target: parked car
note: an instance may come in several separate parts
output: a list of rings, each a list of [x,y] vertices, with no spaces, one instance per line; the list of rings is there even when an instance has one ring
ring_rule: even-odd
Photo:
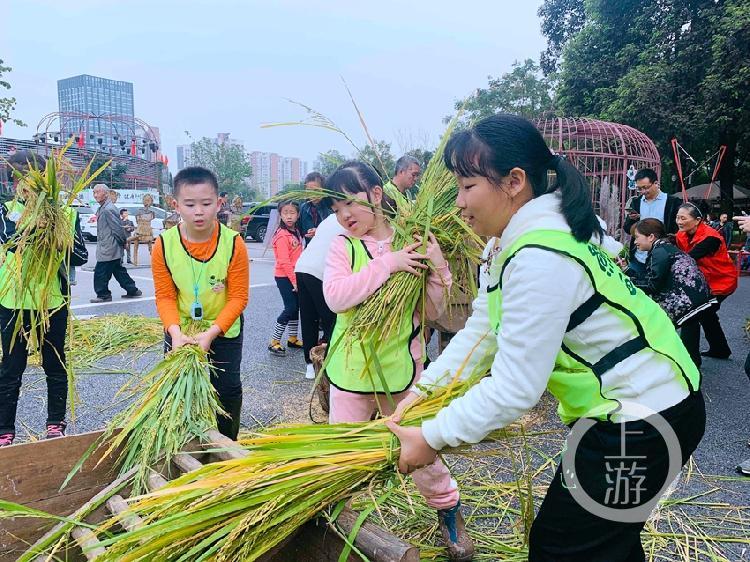
[[[249,238],[260,243],[264,240],[268,226],[271,211],[277,208],[277,203],[272,203],[258,208],[253,214],[243,218],[241,223],[245,234],[245,239]],[[249,210],[260,203],[250,203],[246,205]]]
[[[94,210],[90,208],[91,213],[85,216],[81,215],[81,225],[84,238],[90,241],[96,241],[97,235],[96,223],[97,217]],[[153,205],[150,209],[154,212],[155,218],[151,221],[151,225],[154,238],[158,237],[164,229],[164,220],[169,214],[166,210]],[[135,225],[135,216],[144,206],[118,206],[118,209],[127,209],[131,219]]]

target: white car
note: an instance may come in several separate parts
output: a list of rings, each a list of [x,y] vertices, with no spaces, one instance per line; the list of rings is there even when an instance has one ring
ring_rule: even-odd
[[[80,213],[81,209],[77,208],[81,217],[81,225],[84,238],[90,241],[96,241],[97,235],[97,224],[96,226],[97,217],[94,210],[88,207],[90,214]],[[167,211],[159,207],[151,206],[150,209],[155,213],[155,218],[151,221],[151,225],[154,238],[158,237],[164,229],[164,220],[168,215]],[[129,217],[135,225],[135,216],[137,212],[144,208],[141,206],[118,206],[118,209],[127,209],[129,213]]]

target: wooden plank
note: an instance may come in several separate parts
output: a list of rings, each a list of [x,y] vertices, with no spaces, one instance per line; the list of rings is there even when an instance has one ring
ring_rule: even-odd
[[[419,550],[415,547],[398,538],[376,525],[365,522],[357,533],[354,543],[359,550],[374,562],[419,562]],[[359,514],[346,507],[337,518],[336,523],[347,537],[354,526]]]
[[[203,464],[190,455],[186,453],[179,453],[173,457],[172,462],[178,469],[184,473],[188,473],[201,468]]]
[[[212,451],[208,454],[210,462],[230,460],[247,457],[250,453],[241,447],[237,442],[232,440],[215,430],[209,430],[206,434],[208,441],[201,444],[204,449],[221,448],[221,451]]]
[[[83,554],[87,560],[94,560],[99,556],[105,553],[105,549],[101,547],[90,548],[99,541],[96,536],[91,530],[81,527],[75,527],[71,533],[72,536],[80,547]]]
[[[95,453],[63,491],[59,489],[70,470],[93,442],[100,436],[102,432],[92,432],[55,439],[14,445],[0,449],[0,498],[57,515],[69,515],[97,494],[115,478],[114,457],[105,458],[98,467],[94,467],[100,457]],[[15,560],[14,554],[24,550],[54,526],[53,522],[37,519],[5,519],[0,522],[0,561]]]
[[[150,491],[154,491],[159,489],[167,485],[167,480],[162,477],[162,475],[152,470],[151,471],[147,480],[147,484]]]
[[[145,522],[139,516],[133,513],[126,513],[128,509],[128,505],[122,496],[116,494],[106,501],[106,505],[111,514],[118,517],[118,521],[121,527],[127,531],[133,531],[143,526]]]

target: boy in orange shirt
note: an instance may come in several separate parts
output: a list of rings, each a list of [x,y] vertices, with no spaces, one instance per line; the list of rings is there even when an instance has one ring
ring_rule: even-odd
[[[249,259],[243,239],[216,219],[219,211],[218,182],[213,173],[201,167],[189,167],[180,171],[174,178],[174,192],[176,207],[183,220],[177,227],[163,231],[153,247],[152,264],[157,309],[165,329],[165,351],[188,344],[197,344],[210,353],[210,360],[215,370],[211,380],[218,393],[222,407],[230,417],[217,416],[218,431],[235,440],[239,431],[242,396],[240,366],[242,357],[243,321],[242,313],[248,302],[249,280]],[[210,328],[190,338],[181,331],[181,324],[192,319],[210,321]]]

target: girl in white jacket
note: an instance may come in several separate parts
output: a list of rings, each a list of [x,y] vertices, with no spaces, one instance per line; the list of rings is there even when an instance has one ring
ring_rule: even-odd
[[[480,293],[473,304],[473,314],[437,360],[425,369],[419,384],[397,409],[389,425],[401,442],[399,468],[405,473],[431,463],[441,448],[479,442],[490,432],[510,424],[535,405],[546,388],[559,399],[561,420],[573,428],[562,461],[531,529],[529,561],[624,562],[645,560],[639,534],[654,504],[701,440],[705,423],[705,408],[700,390],[700,376],[666,314],[622,274],[612,260],[602,228],[592,208],[590,191],[583,176],[567,161],[551,153],[537,129],[524,118],[496,114],[453,136],[445,150],[446,165],[456,174],[459,187],[457,202],[463,217],[478,235],[491,237],[484,253]],[[420,427],[405,428],[397,425],[405,409],[432,386],[445,384],[476,346],[464,374],[489,353],[494,355],[491,374]],[[547,172],[555,171],[556,183],[548,189]]]

